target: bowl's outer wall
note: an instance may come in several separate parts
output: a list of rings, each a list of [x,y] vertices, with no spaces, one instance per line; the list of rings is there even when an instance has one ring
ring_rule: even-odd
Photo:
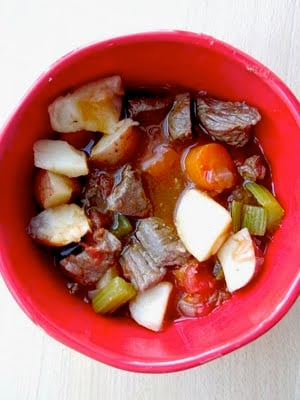
[[[283,83],[265,68],[248,56],[210,37],[182,32],[157,32],[119,38],[93,45],[70,54],[62,59],[43,75],[25,98],[1,134],[0,141],[1,188],[0,221],[1,273],[17,301],[34,322],[40,325],[52,336],[73,348],[100,361],[124,369],[145,372],[165,372],[178,370],[198,365],[233,350],[254,339],[275,324],[288,310],[299,294],[300,202],[300,186],[298,170],[300,147],[299,124],[299,104]],[[263,118],[256,131],[271,166],[277,195],[286,212],[281,229],[277,231],[269,247],[263,270],[252,284],[233,296],[232,300],[203,319],[188,320],[170,325],[164,332],[154,333],[146,330],[129,321],[102,317],[95,314],[89,306],[67,292],[65,282],[41,249],[36,246],[26,234],[26,225],[35,211],[32,193],[33,161],[32,147],[35,140],[52,136],[46,108],[57,96],[78,85],[115,73],[121,75],[126,87],[137,87],[141,85],[177,85],[195,90],[206,90],[212,95],[231,100],[244,100],[259,108]]]

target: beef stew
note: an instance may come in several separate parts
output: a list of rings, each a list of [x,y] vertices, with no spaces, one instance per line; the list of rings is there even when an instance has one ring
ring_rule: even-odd
[[[252,280],[262,266],[263,255],[275,229],[280,225],[284,212],[272,193],[271,170],[255,136],[255,126],[261,119],[259,111],[244,102],[234,102],[212,98],[205,93],[172,88],[162,91],[158,89],[140,90],[124,90],[120,76],[113,76],[83,86],[56,100],[49,107],[50,122],[53,128],[53,139],[41,140],[34,145],[35,165],[43,179],[35,180],[35,196],[41,212],[30,221],[27,231],[35,241],[53,248],[55,262],[67,278],[69,287],[92,304],[95,311],[103,314],[124,313],[147,328],[156,331],[162,329],[166,322],[178,318],[203,317],[219,307]],[[76,207],[77,214],[72,213],[71,229],[66,226],[70,207]]]

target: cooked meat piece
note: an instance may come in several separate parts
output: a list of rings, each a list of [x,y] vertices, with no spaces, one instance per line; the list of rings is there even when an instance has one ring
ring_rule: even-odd
[[[241,147],[245,145],[250,140],[251,127],[260,121],[261,117],[257,109],[248,105],[244,102],[237,102],[223,101],[207,97],[201,97],[197,99],[197,114],[202,124],[207,131],[209,135],[218,140],[232,146]]]
[[[166,272],[166,268],[158,266],[139,242],[136,242],[126,247],[122,254],[120,258],[120,263],[125,277],[130,280],[137,290],[143,291],[153,286],[157,283],[162,280]]]
[[[140,175],[133,169],[131,165],[127,165],[121,173],[121,178],[120,182],[116,185],[111,193],[107,199],[107,208],[112,211],[121,213],[128,216],[145,217],[149,215],[151,211],[151,204],[144,191]]]
[[[141,220],[136,231],[136,236],[145,249],[147,251],[158,267],[180,265],[192,256],[190,254],[185,248],[173,228],[165,224],[162,219],[155,217],[151,217],[146,219]]]
[[[239,186],[231,192],[227,199],[228,203],[230,203],[234,200],[242,202],[246,204],[253,205],[257,205],[257,203],[253,195],[247,190],[242,186]]]
[[[191,104],[190,93],[184,93],[182,94],[178,94],[175,98],[172,108],[168,116],[168,127],[169,133],[173,141],[178,139],[181,140],[192,138],[192,133],[191,110],[190,112]]]
[[[253,181],[260,180],[264,179],[266,171],[266,168],[263,163],[262,158],[258,155],[254,155],[246,159],[242,165],[237,167],[239,174],[245,179]]]
[[[166,225],[160,218],[152,217],[146,219],[142,219],[139,224],[136,232],[136,236],[131,244],[125,248],[120,258],[120,263],[125,277],[131,281],[138,290],[142,291],[153,286],[162,280],[165,274],[167,266],[180,265],[188,260],[191,256],[180,241],[174,229]]]
[[[89,174],[84,193],[83,200],[85,208],[95,207],[102,211],[106,209],[106,200],[107,196],[111,193],[113,186],[113,177],[107,173],[96,168],[94,168]]]
[[[95,208],[88,208],[90,209],[86,210],[86,215],[88,216],[91,226],[93,230],[103,227],[104,228],[109,228],[111,225],[113,220],[113,216],[111,212],[107,210],[106,212],[102,212],[98,210]]]
[[[121,249],[121,242],[112,234],[108,231],[102,228],[100,228],[94,232],[92,238],[88,244],[82,242],[81,245],[85,248],[82,252],[76,255],[72,254],[61,260],[60,265],[69,277],[70,276],[76,282],[82,285],[89,285],[95,283],[99,280],[106,270],[117,262]]]
[[[112,213],[107,210],[106,203],[107,196],[111,193],[113,186],[113,177],[109,174],[96,168],[91,171],[88,177],[88,180],[82,197],[82,201],[84,206],[85,211],[91,222],[93,230],[101,227],[109,227],[112,222]]]
[[[138,97],[140,98],[128,99],[128,116],[134,120],[139,121],[142,125],[146,125],[160,123],[165,117],[172,106],[172,99],[168,97],[155,98],[147,97]]]

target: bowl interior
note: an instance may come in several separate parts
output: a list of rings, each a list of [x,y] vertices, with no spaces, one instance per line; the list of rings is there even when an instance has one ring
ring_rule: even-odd
[[[198,365],[234,349],[258,336],[277,322],[293,303],[299,290],[300,204],[300,179],[296,167],[299,162],[300,147],[299,126],[299,104],[279,80],[261,65],[236,50],[209,37],[178,32],[166,32],[131,36],[108,41],[75,52],[62,59],[40,78],[6,126],[0,138],[0,185],[1,189],[0,222],[1,270],[6,282],[18,302],[29,316],[52,336],[66,344],[96,359],[121,368],[138,371],[163,372],[176,370]],[[163,333],[153,333],[127,320],[107,318],[96,315],[89,306],[67,292],[65,282],[41,249],[36,246],[26,234],[26,226],[34,211],[32,192],[33,159],[32,148],[34,140],[49,137],[50,130],[47,111],[48,104],[56,97],[70,88],[115,73],[120,74],[126,87],[137,87],[141,85],[160,85],[171,84],[193,89],[206,90],[212,95],[225,99],[244,100],[259,108],[263,118],[256,131],[272,170],[277,195],[286,212],[281,229],[277,231],[269,246],[263,270],[252,284],[238,293],[228,302],[205,318],[187,320],[170,325]]]

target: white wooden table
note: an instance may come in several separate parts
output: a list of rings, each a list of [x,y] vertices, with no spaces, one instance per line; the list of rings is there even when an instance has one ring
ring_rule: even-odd
[[[67,0],[0,0],[0,89],[1,93],[0,126],[4,122],[28,87],[47,66],[62,55],[76,47],[98,40],[125,33],[159,29],[180,29],[207,33],[244,50],[268,66],[288,84],[296,96],[300,97],[300,0],[187,0],[178,2],[174,0],[133,1]],[[161,375],[134,374],[112,368],[96,362],[63,346],[50,338],[29,320],[18,307],[0,277],[0,400],[68,400],[167,399],[268,400],[300,400],[300,302],[293,306],[289,313],[270,331],[258,340],[237,351],[203,366],[183,372]]]

